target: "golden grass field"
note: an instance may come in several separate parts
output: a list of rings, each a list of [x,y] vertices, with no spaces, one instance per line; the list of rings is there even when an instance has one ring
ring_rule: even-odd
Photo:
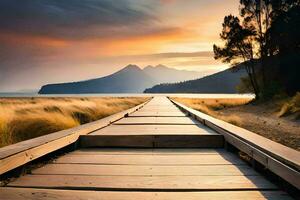
[[[149,98],[124,98],[98,98],[93,98],[0,98],[0,147],[47,134],[77,126],[86,123],[97,120],[121,111],[133,107],[146,101]]]
[[[252,98],[200,98],[171,98],[194,109],[202,112],[209,115],[220,119],[238,126],[242,123],[239,117],[234,115],[230,116],[223,116],[219,115],[216,111],[226,108],[237,106],[244,105],[252,101]]]

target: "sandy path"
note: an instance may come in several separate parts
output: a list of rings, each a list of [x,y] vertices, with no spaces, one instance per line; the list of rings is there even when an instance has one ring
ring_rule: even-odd
[[[221,115],[229,116],[234,115],[240,117],[242,127],[249,130],[280,143],[300,151],[300,120],[294,120],[283,118],[276,117],[276,113],[273,108],[269,106],[265,106],[245,105],[246,106],[241,106],[229,108],[224,109],[217,112]]]

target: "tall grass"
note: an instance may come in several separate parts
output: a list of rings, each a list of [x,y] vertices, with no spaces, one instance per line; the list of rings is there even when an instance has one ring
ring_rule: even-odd
[[[289,115],[294,114],[296,115],[296,119],[300,119],[300,92],[297,92],[297,94],[289,100],[283,104],[278,114],[279,117],[281,117]]]
[[[146,98],[0,98],[0,147],[47,134],[76,126],[103,118],[110,115],[135,106],[147,100]]]
[[[228,116],[223,116],[218,115],[216,111],[226,108],[231,107],[237,106],[244,105],[248,103],[253,100],[250,98],[231,98],[233,99],[225,98],[212,99],[210,98],[205,99],[197,98],[173,98],[174,100],[184,104],[194,109],[209,115],[228,122],[238,126],[242,125],[241,124],[241,120],[239,116],[232,115]]]

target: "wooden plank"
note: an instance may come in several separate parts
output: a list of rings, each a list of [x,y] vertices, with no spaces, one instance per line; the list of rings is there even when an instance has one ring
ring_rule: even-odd
[[[190,135],[184,134],[186,135],[159,135],[155,136],[154,140],[154,144],[153,142],[155,148],[220,148],[224,146],[224,141],[223,136],[219,135],[203,134],[199,135]]]
[[[225,176],[234,176],[238,175],[240,176],[259,175],[251,167],[244,165],[213,165],[191,166],[150,166],[128,165],[104,165],[82,164],[48,164],[44,166],[33,171],[32,170],[32,174],[37,175],[78,175],[101,176],[122,176],[126,175],[135,176],[194,176],[204,175]]]
[[[188,117],[126,117],[114,123],[114,124],[119,125],[123,125],[138,124],[142,125],[155,124],[160,125],[158,124],[177,125],[187,125],[200,124],[200,122],[196,120],[192,119]]]
[[[220,135],[214,131],[213,130],[202,125],[187,125],[183,126],[169,125],[142,125],[144,126],[138,125],[128,125],[124,126],[120,125],[111,125],[103,129],[98,130],[88,135],[169,135],[167,134],[174,135],[193,135],[191,134],[200,135]]]
[[[165,110],[163,109],[168,110],[173,110],[180,111],[180,109],[173,104],[157,105],[153,105],[147,104],[147,106],[143,107],[143,110],[155,110],[160,109]]]
[[[219,148],[223,147],[223,142],[224,140],[222,135],[216,134],[210,134],[194,135],[196,134],[188,135],[189,134],[181,135],[179,134],[177,135],[131,135],[119,134],[121,135],[89,135],[80,137],[80,147],[119,147],[152,148]]]
[[[143,109],[154,109],[152,110],[157,109],[167,109],[180,110],[179,108],[168,100],[170,102],[167,104],[158,105],[152,104],[153,99],[151,102],[143,107]]]
[[[156,190],[167,191],[182,190],[186,191],[203,190],[241,190],[266,189],[277,189],[277,187],[261,176],[87,176],[71,175],[73,176],[65,175],[26,175],[8,184],[8,186],[21,187],[49,188],[58,189],[62,188],[67,189],[80,189],[82,188],[92,190],[132,190],[130,191],[149,190],[151,191]]]
[[[89,199],[90,200],[121,200],[130,200],[134,199],[145,200],[172,200],[176,199],[185,200],[250,200],[293,200],[286,193],[279,191],[219,191],[187,192],[189,193],[183,192],[129,192],[97,191],[89,191],[67,190],[57,190],[17,188],[0,188],[0,194],[1,192],[0,200],[29,200],[46,199],[75,200]]]
[[[153,149],[145,148],[141,148],[137,149],[133,148],[87,148],[82,148],[75,151],[69,153],[68,155],[92,155],[103,154],[101,155],[107,154],[112,155],[110,154],[117,155],[135,155],[137,154],[142,155],[146,154],[155,155],[160,154],[167,155],[171,154],[172,155],[188,155],[186,154],[193,155],[206,154],[210,155],[213,154],[228,153],[222,148],[218,149],[192,148],[193,149],[187,148],[171,148],[173,149],[167,148],[162,148],[164,149],[158,148]]]
[[[165,107],[160,107],[156,106],[152,108],[146,107],[144,107],[140,110],[137,112],[169,112],[180,113],[183,112],[179,109],[175,107],[169,107],[171,106]]]
[[[85,135],[93,131],[106,126],[111,123],[115,121],[120,119],[129,113],[133,112],[146,104],[146,102],[135,107],[119,113],[110,116],[97,121],[73,128],[67,130],[61,131],[36,138],[5,147],[0,148],[0,174],[4,173],[27,163],[33,160],[52,152],[64,147],[77,141],[80,135]]]
[[[82,148],[93,147],[119,147],[126,148],[130,147],[141,148],[150,148],[154,147],[154,136],[152,135],[124,135],[120,134],[122,135],[92,135],[81,137],[80,138],[80,145]]]
[[[230,154],[222,154],[218,155],[218,154],[209,155],[203,154],[205,155],[124,155],[66,155],[61,157],[56,160],[55,163],[66,163],[89,164],[109,164],[132,165],[211,165],[216,164],[214,165],[235,164],[241,164],[239,165],[246,164],[242,160],[235,156]]]
[[[129,115],[130,116],[136,117],[153,116],[170,117],[179,117],[186,116],[186,114],[182,112],[168,112],[156,111],[158,112],[152,111],[141,111],[139,112],[135,112]]]

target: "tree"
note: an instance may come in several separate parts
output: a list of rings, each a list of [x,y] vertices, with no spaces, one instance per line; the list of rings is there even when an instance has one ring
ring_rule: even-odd
[[[288,95],[294,95],[298,91],[300,91],[300,81],[299,77],[300,71],[300,16],[300,3],[295,1],[293,5],[286,6],[281,10],[273,21],[270,29],[268,33],[269,38],[273,57],[277,57],[279,61],[279,73],[278,78],[283,86],[285,91]]]
[[[272,7],[271,0],[240,0],[240,14],[243,19],[243,24],[246,29],[252,29],[256,30],[255,39],[258,44],[258,50],[256,54],[260,58],[262,83],[263,89],[265,89],[267,80],[266,79],[266,66],[265,61],[266,57],[270,55],[269,51],[269,42],[267,38],[267,32],[270,28],[272,17]]]
[[[231,15],[225,17],[222,26],[223,27],[222,32],[220,35],[221,38],[225,43],[223,47],[215,45],[213,47],[215,56],[215,60],[216,59],[222,60],[222,62],[229,63],[235,66],[243,61],[247,72],[254,92],[257,98],[259,98],[259,86],[256,77],[256,73],[254,63],[254,50],[253,41],[256,34],[255,30],[249,27],[246,30],[240,23],[239,18]]]
[[[240,0],[240,19],[231,15],[227,16],[224,20],[222,33],[220,34],[221,38],[225,43],[224,47],[214,46],[215,59],[220,59],[224,62],[233,64],[244,61],[249,77],[250,81],[257,98],[262,98],[267,99],[278,93],[285,93],[289,95],[293,95],[300,90],[300,80],[297,76],[300,72],[300,20],[300,0]]]
[[[260,66],[261,87],[264,93],[270,85],[267,83],[273,83],[273,76],[269,74],[272,69],[269,69],[271,64],[273,66],[275,65],[270,63],[270,56],[274,55],[278,49],[273,49],[272,42],[274,45],[274,33],[272,36],[269,34],[272,27],[275,24],[284,19],[284,17],[289,10],[296,6],[300,6],[300,0],[240,0],[240,14],[243,19],[243,26],[247,29],[255,30],[256,34],[255,39],[258,44],[258,50],[256,54],[259,59],[261,65]],[[281,32],[288,32],[290,29],[285,26],[280,27],[276,26],[282,30]],[[296,15],[292,16],[295,20]],[[280,43],[280,40],[276,41]],[[287,39],[290,41],[292,39]],[[276,23],[272,23],[276,21]]]

